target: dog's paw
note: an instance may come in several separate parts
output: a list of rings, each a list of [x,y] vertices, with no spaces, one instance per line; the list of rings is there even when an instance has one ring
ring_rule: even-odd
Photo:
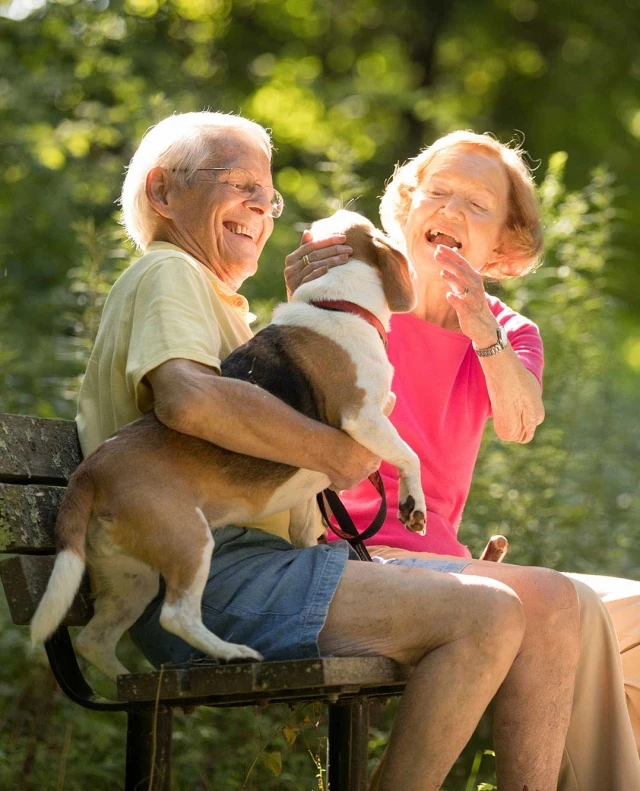
[[[226,663],[235,662],[247,662],[264,661],[261,654],[248,646],[237,644],[229,643],[224,649],[219,652],[217,657],[218,661]]]
[[[399,506],[398,515],[399,520],[403,523],[408,530],[422,535],[426,535],[426,510],[416,510],[416,502],[413,496],[408,495],[405,500],[400,502]]]

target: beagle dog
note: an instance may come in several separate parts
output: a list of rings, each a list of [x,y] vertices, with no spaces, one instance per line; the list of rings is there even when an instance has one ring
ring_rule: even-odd
[[[218,661],[262,659],[249,647],[223,641],[205,627],[201,619],[201,600],[208,574],[216,527],[248,523],[290,508],[290,540],[298,549],[316,544],[316,494],[331,485],[327,475],[230,452],[205,441],[167,428],[151,412],[116,432],[83,461],[71,478],[60,508],[56,528],[59,549],[50,581],[31,623],[32,643],[48,639],[66,615],[88,566],[95,598],[95,615],[77,638],[77,651],[111,679],[128,671],[115,656],[116,644],[157,593],[160,573],[167,584],[160,620],[163,627]],[[412,267],[400,250],[363,216],[341,210],[332,217],[316,222],[310,231],[315,239],[343,232],[354,252],[348,262],[297,288],[291,301],[276,308],[271,324],[223,361],[221,375],[246,380],[266,389],[307,416],[340,429],[399,470],[399,517],[409,530],[425,533],[426,511],[418,458],[383,414],[391,396],[392,369],[384,349],[391,313],[412,311],[416,300]]]

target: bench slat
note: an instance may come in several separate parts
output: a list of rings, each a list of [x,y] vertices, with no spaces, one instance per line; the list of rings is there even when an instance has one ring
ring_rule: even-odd
[[[173,668],[155,672],[130,674],[118,677],[118,699],[125,701],[155,701],[160,684],[160,698],[164,700],[199,701],[232,705],[253,702],[262,699],[307,699],[331,696],[332,692],[336,694],[359,694],[365,691],[377,694],[395,694],[403,687],[412,669],[383,657],[332,658],[257,663],[217,664],[195,662],[187,668]]]
[[[0,419],[0,481],[8,482],[15,481],[56,483],[65,485],[72,471],[77,467],[82,458],[74,421],[47,419],[28,416],[1,414]]]
[[[30,556],[26,555],[0,560],[0,578],[3,584],[13,623],[20,625],[28,625],[44,592],[53,567],[55,556]],[[86,624],[93,613],[88,577],[82,586],[63,622],[67,626],[77,626]]]
[[[55,523],[61,499],[65,491],[62,487],[0,483],[0,553],[53,553],[55,549]]]

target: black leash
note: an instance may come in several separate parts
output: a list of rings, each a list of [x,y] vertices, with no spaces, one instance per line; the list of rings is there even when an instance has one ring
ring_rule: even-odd
[[[386,518],[387,510],[386,497],[383,482],[378,471],[368,477],[381,497],[381,503],[377,514],[373,521],[363,532],[359,533],[352,519],[336,492],[330,489],[326,489],[317,495],[317,501],[323,518],[332,531],[339,537],[348,541],[358,555],[361,560],[373,561],[363,542],[376,534],[382,526]],[[339,527],[335,527],[331,522],[329,512],[335,517]]]

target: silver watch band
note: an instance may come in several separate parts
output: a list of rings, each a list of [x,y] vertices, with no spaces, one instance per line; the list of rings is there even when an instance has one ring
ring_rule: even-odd
[[[497,342],[489,347],[482,349],[475,349],[476,353],[479,357],[487,357],[495,355],[501,352],[508,344],[506,332],[502,326],[499,326],[497,330]]]
[[[489,347],[480,350],[476,349],[476,354],[480,357],[487,357],[495,355],[502,351],[505,347],[498,342]]]

